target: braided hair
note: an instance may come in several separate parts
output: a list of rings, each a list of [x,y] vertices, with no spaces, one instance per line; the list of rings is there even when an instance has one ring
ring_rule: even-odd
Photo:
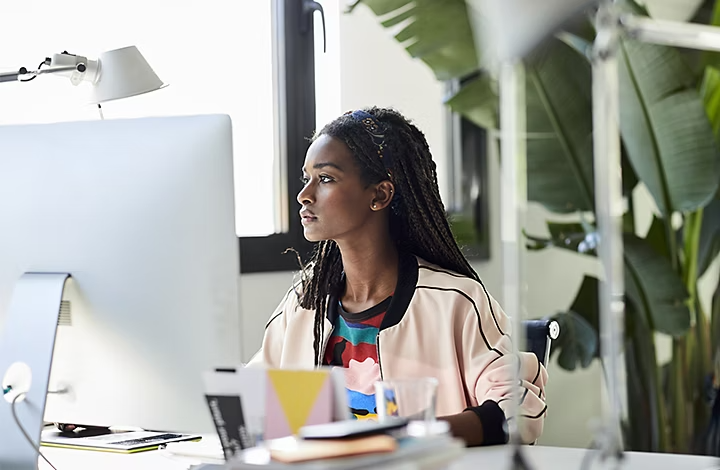
[[[361,121],[348,114],[343,115],[326,125],[312,140],[324,135],[335,138],[345,143],[355,157],[361,172],[361,179],[367,186],[389,179],[394,183],[395,193],[390,206],[389,224],[391,235],[399,251],[412,253],[429,262],[479,281],[478,276],[460,250],[451,231],[440,195],[437,180],[436,167],[424,135],[417,127],[395,110],[383,108],[372,107],[361,110],[384,128],[382,148],[392,157],[392,168],[386,168],[376,143]],[[303,287],[299,299],[300,307],[315,311],[314,338],[315,366],[320,365],[322,360],[321,344],[329,296],[339,296],[343,287],[342,282],[343,266],[339,248],[333,240],[326,240],[317,243],[311,258],[301,273]]]

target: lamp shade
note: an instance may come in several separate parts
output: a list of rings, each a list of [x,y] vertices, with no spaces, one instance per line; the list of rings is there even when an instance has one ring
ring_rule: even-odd
[[[475,37],[477,49],[483,53],[481,60],[486,66],[491,66],[493,61],[503,61],[519,59],[525,56],[543,40],[553,34],[565,24],[598,2],[597,0],[469,0],[467,2],[471,23],[475,31],[481,31]]]
[[[99,75],[95,82],[91,92],[91,103],[95,104],[134,96],[157,90],[165,86],[136,47],[130,46],[102,53],[98,59]]]

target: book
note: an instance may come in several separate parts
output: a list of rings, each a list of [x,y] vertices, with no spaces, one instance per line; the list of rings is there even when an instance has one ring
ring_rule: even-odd
[[[293,438],[279,439],[269,443],[268,448],[271,459],[278,462],[287,463],[294,463],[355,456],[367,454],[389,453],[398,449],[398,441],[389,435],[374,435],[374,436],[354,438],[313,440],[305,440]]]
[[[90,435],[67,433],[52,429],[48,429],[41,432],[41,446],[75,449],[80,450],[89,450],[120,453],[134,453],[153,450],[172,442],[191,441],[200,441],[201,435],[179,433],[138,431],[113,430],[109,433]]]
[[[465,449],[464,441],[447,436],[439,436],[397,439],[395,450],[388,451],[390,436],[380,436],[384,440],[371,443],[379,451],[370,453],[355,454],[355,447],[347,447],[342,450],[348,454],[341,456],[320,458],[319,454],[313,454],[315,458],[308,460],[309,452],[305,450],[304,444],[309,443],[321,445],[329,441],[302,441],[294,437],[280,439],[281,444],[266,442],[264,446],[246,450],[232,459],[221,465],[211,464],[201,466],[196,470],[365,470],[390,469],[395,467],[406,468],[409,463],[424,470],[432,470],[446,468],[448,464],[462,456]],[[279,447],[292,448],[291,439],[296,439],[298,446],[296,451],[282,455],[277,452]],[[295,462],[279,461],[277,457],[286,458],[289,454]]]

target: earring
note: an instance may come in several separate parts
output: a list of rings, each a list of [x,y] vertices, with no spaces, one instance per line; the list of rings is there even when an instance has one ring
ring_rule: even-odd
[[[376,203],[373,203],[372,206],[373,209],[376,209],[377,207]]]

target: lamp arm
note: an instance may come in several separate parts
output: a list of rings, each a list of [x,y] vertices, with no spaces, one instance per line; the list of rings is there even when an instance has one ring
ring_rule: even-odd
[[[65,72],[72,72],[77,71],[83,73],[86,69],[86,65],[82,63],[70,66],[65,66],[41,68],[33,71],[28,71],[25,67],[21,67],[17,72],[10,72],[0,73],[0,83],[7,82],[22,81],[20,77],[32,77],[45,74],[49,74]]]
[[[28,72],[25,67],[21,67],[18,71],[12,72],[8,72],[0,73],[0,83],[5,82],[9,82],[16,81],[20,80],[20,77],[26,75]]]

